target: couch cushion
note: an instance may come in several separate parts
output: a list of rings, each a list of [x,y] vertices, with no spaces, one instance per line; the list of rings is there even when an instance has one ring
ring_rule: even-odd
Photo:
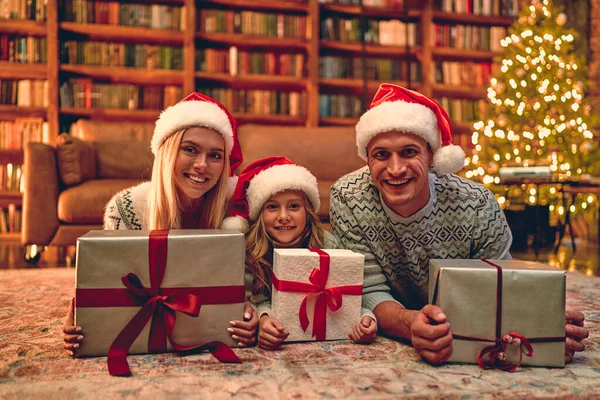
[[[266,126],[249,124],[240,126],[238,132],[240,143],[244,157],[244,161],[241,168],[260,158],[278,155],[285,156],[308,169],[316,176],[318,181],[335,181],[345,174],[365,166],[365,162],[358,155],[357,151],[354,127],[314,127]]]
[[[103,220],[104,207],[115,193],[123,189],[140,183],[140,180],[124,179],[104,179],[85,182],[80,185],[69,188],[61,193],[58,200],[58,217],[61,222],[77,224],[101,224]]]
[[[96,160],[94,147],[92,143],[86,142],[65,133],[59,135],[57,139],[56,150],[59,173],[62,183],[67,186],[77,185],[85,181],[91,180],[96,178]]]
[[[81,119],[71,126],[71,135],[84,141],[94,143],[96,155],[96,169],[97,177],[103,179],[122,178],[146,180],[150,178],[153,160],[153,156],[150,149],[150,142],[154,128],[154,123],[102,121],[93,121]]]

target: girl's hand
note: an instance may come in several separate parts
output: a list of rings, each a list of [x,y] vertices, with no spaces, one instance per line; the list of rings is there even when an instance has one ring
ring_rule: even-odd
[[[377,335],[377,325],[375,321],[368,315],[363,315],[360,322],[354,325],[353,330],[348,336],[352,340],[356,343],[369,343],[374,341]]]
[[[238,347],[245,347],[254,345],[256,341],[256,333],[258,322],[258,315],[250,303],[246,303],[244,313],[244,321],[229,321],[230,327],[226,329],[234,340],[238,341]]]
[[[82,333],[82,328],[74,325],[74,300],[72,299],[70,303],[68,311],[65,320],[63,328],[63,336],[64,342],[63,346],[64,348],[70,356],[74,356],[74,351],[79,348],[84,336],[80,334]]]
[[[261,348],[268,349],[277,349],[285,339],[289,336],[289,332],[285,330],[282,323],[277,319],[267,316],[263,316],[260,320],[259,328],[258,343]]]

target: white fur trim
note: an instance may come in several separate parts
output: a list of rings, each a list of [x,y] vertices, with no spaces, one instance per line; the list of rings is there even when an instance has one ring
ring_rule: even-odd
[[[249,209],[249,215],[252,220],[256,219],[263,205],[272,195],[288,189],[295,190],[301,190],[307,195],[315,210],[319,210],[320,206],[320,201],[318,189],[317,180],[314,175],[305,168],[298,165],[286,164],[271,167],[259,173],[251,180],[246,193]]]
[[[194,101],[190,100],[181,102],[169,107],[163,111],[156,122],[151,144],[152,153],[156,155],[159,147],[170,135],[183,128],[194,126],[201,126],[216,130],[223,136],[228,153],[231,154],[234,140],[232,127],[227,115],[218,105],[205,101]]]
[[[369,143],[376,135],[391,131],[396,131],[416,134],[424,139],[431,147],[434,152],[440,148],[440,133],[435,113],[425,105],[406,102],[399,100],[391,102],[385,102],[369,110],[363,114],[356,126],[356,140],[359,156],[367,161],[367,154],[366,150]]]
[[[229,177],[227,183],[227,192],[226,197],[227,195],[227,200],[231,200],[235,191],[239,177],[236,175]]]
[[[449,173],[455,173],[464,167],[465,154],[461,147],[454,145],[446,145],[436,151],[433,158],[434,164],[434,168],[437,172],[442,174]]]
[[[240,216],[236,216],[232,217],[228,217],[224,219],[220,229],[228,229],[237,231],[243,233],[247,233],[249,230],[249,225],[248,221],[244,218]]]

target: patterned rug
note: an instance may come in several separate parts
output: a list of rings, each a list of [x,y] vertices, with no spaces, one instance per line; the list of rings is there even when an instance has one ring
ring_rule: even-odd
[[[522,399],[544,398],[583,399],[600,398],[600,278],[590,277],[577,273],[568,273],[568,304],[584,311],[591,332],[586,351],[577,355],[573,363],[562,369],[554,369],[522,367],[515,373],[485,371],[474,365],[444,365],[436,368],[423,362],[409,345],[380,337],[372,345],[356,345],[348,341],[339,341],[288,345],[277,351],[266,351],[256,348],[235,350],[244,363],[237,365],[220,364],[208,354],[177,355],[173,354],[128,356],[134,376],[129,378],[115,378],[108,375],[105,358],[70,359],[62,349],[61,337],[63,320],[74,286],[74,269],[63,269],[7,270],[0,272],[0,397],[4,399],[42,398],[49,399],[173,398],[190,397],[218,399],[235,398],[299,399],[308,398],[336,399],[340,398],[481,399],[501,398]]]

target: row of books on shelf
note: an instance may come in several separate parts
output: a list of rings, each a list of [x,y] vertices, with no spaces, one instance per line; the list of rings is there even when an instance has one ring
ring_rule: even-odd
[[[172,6],[160,4],[147,4],[97,0],[61,0],[59,6],[59,17],[61,21],[75,22],[80,23],[91,23],[130,26],[179,31],[183,31],[185,27],[186,14],[185,13],[185,7],[179,6]]]
[[[491,27],[485,26],[463,25],[432,24],[433,33],[431,36],[433,45],[439,47],[448,47],[464,49],[483,50],[497,52],[502,50],[500,42],[507,34],[507,29],[503,27]]]
[[[227,73],[233,76],[248,74],[253,74],[289,76],[300,78],[306,76],[305,69],[305,55],[301,53],[286,53],[262,52],[238,50],[236,46],[232,46],[227,49],[196,49],[196,69],[205,72]]]
[[[88,42],[78,41],[68,41],[60,43],[60,59],[61,63],[70,64],[77,64],[112,67],[130,67],[154,69],[183,70],[183,48],[171,46],[160,46],[145,44],[100,42],[92,41]]]
[[[497,16],[508,16],[513,17],[518,16],[521,6],[522,0],[434,0],[434,7],[439,10],[447,12],[463,13],[480,15]]]
[[[21,209],[14,204],[10,204],[5,208],[0,207],[0,233],[17,233],[21,231]]]
[[[84,78],[72,78],[60,85],[60,103],[62,107],[70,107],[92,109],[115,109],[136,110],[141,109],[160,110],[176,103],[182,96],[182,88],[175,86],[145,86],[126,84],[111,84],[94,82],[90,79]]]
[[[377,7],[392,8],[401,9],[405,7],[410,8],[417,8],[423,5],[423,0],[362,0],[362,5],[366,7]],[[333,3],[338,4],[357,5],[361,5],[361,0],[319,0],[319,3],[325,3],[323,4]]]
[[[412,23],[407,23],[394,19],[386,21],[372,20],[368,20],[366,29],[364,33],[364,42],[371,44],[402,46],[407,45],[414,46],[420,44],[421,32],[420,24]],[[320,38],[324,40],[329,40],[345,42],[363,42],[363,33],[360,28],[361,24],[359,18],[336,17],[323,18],[320,23]]]
[[[349,118],[357,118],[361,116],[364,111],[362,106],[361,99],[356,96],[333,94],[319,94],[319,117],[326,117]]]
[[[487,102],[483,100],[474,100],[443,97],[435,100],[446,110],[452,122],[474,122],[480,120],[486,111]]]
[[[49,143],[50,141],[48,123],[40,118],[18,118],[13,121],[0,121],[0,149],[5,150],[20,150],[24,148],[24,144],[28,142],[40,142]]]
[[[47,16],[47,0],[0,0],[0,19],[22,19],[33,20],[42,22],[46,20]]]
[[[11,163],[5,164],[0,164],[0,191],[15,192],[24,192],[24,180],[21,179],[22,175],[22,165],[15,165]]]
[[[294,117],[302,117],[306,115],[306,92],[286,92],[271,90],[240,90],[225,88],[210,88],[208,89],[197,89],[197,91],[204,93],[214,98],[222,103],[233,113],[244,113],[263,116],[280,115],[286,115]]]
[[[36,80],[26,79],[22,80],[8,79],[0,79],[0,104],[9,105],[16,105],[20,107],[38,107],[43,108],[48,107],[48,80]]]
[[[25,63],[47,63],[47,39],[44,37],[38,37],[0,34],[0,61],[18,62]]]
[[[272,37],[305,39],[307,31],[306,16],[277,13],[271,13],[248,11],[220,10],[216,9],[201,9],[199,12],[199,23],[198,30],[207,33],[231,33]]]
[[[340,79],[362,79],[384,81],[394,80],[417,81],[421,81],[421,70],[420,63],[416,61],[397,60],[373,58],[366,58],[364,60],[360,57],[323,56],[319,58],[319,74],[321,78]]]
[[[496,72],[497,66],[490,62],[477,63],[473,62],[455,62],[446,61],[442,62],[437,62],[432,65],[434,69],[435,82],[444,84],[457,86],[461,85],[472,86],[484,86],[488,84],[490,79]]]

